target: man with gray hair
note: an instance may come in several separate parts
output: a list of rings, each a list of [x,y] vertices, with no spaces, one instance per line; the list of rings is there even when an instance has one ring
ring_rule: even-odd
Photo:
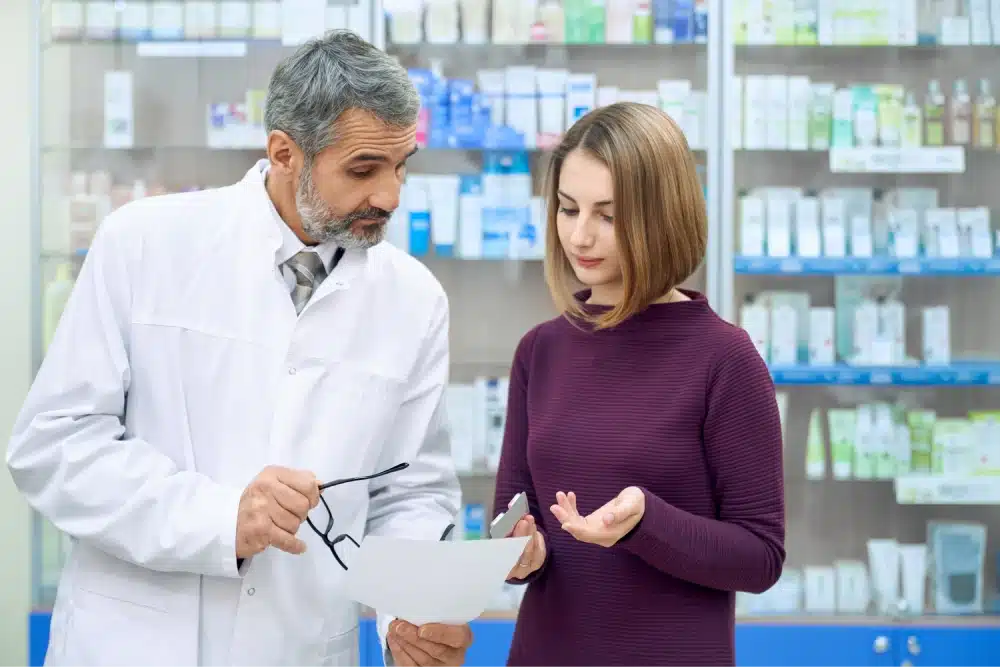
[[[338,31],[307,43],[275,69],[266,102],[267,156],[231,187],[138,200],[112,213],[101,225],[11,437],[6,464],[27,501],[73,541],[53,610],[47,665],[359,665],[359,609],[346,596],[344,579],[364,535],[439,540],[458,513],[460,492],[450,455],[443,405],[448,375],[448,301],[440,284],[421,263],[383,241],[389,216],[397,208],[407,160],[414,152],[419,99],[402,66],[350,32]],[[461,665],[472,637],[467,626],[424,625],[379,617],[379,639],[386,662],[401,665]]]

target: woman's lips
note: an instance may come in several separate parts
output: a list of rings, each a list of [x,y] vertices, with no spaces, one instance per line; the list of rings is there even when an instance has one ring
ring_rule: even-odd
[[[586,258],[577,256],[575,259],[578,264],[584,268],[594,268],[600,265],[603,261],[603,259],[597,258]]]

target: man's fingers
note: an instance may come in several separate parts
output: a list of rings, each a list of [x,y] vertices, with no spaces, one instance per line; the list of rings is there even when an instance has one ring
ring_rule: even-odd
[[[420,627],[418,634],[419,638],[436,643],[446,645],[456,649],[467,647],[471,642],[471,631],[467,625],[450,625],[431,623]]]
[[[387,643],[392,653],[395,663],[400,667],[417,667],[418,663],[409,653],[400,640],[391,635],[387,639]]]
[[[296,534],[302,522],[297,516],[279,505],[271,505],[270,516],[272,523],[283,531],[292,535]]]
[[[310,508],[315,506],[319,500],[319,484],[314,474],[308,471],[302,470],[295,470],[284,468],[278,468],[276,471],[276,477],[279,482],[297,492],[305,497],[309,503]]]
[[[270,544],[274,547],[291,554],[298,555],[306,552],[306,546],[304,542],[293,535],[280,529],[276,525],[272,525],[270,533]]]
[[[429,642],[422,642],[422,644],[418,644],[419,640],[410,641],[404,637],[400,637],[396,639],[400,646],[415,664],[424,667],[439,665],[443,664],[442,660],[427,652],[423,647]],[[449,650],[448,647],[441,646],[440,648],[445,651]]]
[[[300,522],[304,521],[309,512],[312,507],[310,500],[305,495],[293,488],[287,485],[277,484],[273,490],[273,496],[276,502],[283,508],[299,518]]]
[[[446,645],[419,638],[417,629],[410,626],[404,628],[397,634],[397,638],[409,655],[422,665],[444,662],[454,649]]]

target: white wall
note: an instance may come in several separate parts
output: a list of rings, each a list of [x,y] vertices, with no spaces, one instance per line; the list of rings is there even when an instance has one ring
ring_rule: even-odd
[[[4,159],[0,161],[0,281],[0,311],[4,325],[0,330],[0,450],[5,451],[9,431],[31,380],[31,286],[32,282],[31,213],[31,176],[33,161],[30,130],[33,111],[34,27],[31,18],[33,0],[1,0],[0,5],[0,87],[0,123],[4,136]],[[3,546],[0,550],[0,665],[27,665],[27,616],[30,609],[30,514],[3,466],[0,470],[0,534]]]

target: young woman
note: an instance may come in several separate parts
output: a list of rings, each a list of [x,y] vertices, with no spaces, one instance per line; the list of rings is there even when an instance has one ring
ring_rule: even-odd
[[[706,208],[694,162],[681,130],[665,113],[646,105],[618,103],[593,111],[571,127],[550,162],[546,278],[561,315],[534,328],[520,342],[512,366],[505,438],[497,478],[495,510],[503,510],[518,492],[527,492],[531,515],[518,523],[513,534],[533,536],[510,580],[529,584],[520,609],[508,665],[734,665],[734,592],[763,592],[777,581],[785,559],[782,448],[779,414],[769,371],[744,331],[716,316],[702,294],[677,287],[700,265],[707,245]],[[574,293],[574,281],[585,288]]]

